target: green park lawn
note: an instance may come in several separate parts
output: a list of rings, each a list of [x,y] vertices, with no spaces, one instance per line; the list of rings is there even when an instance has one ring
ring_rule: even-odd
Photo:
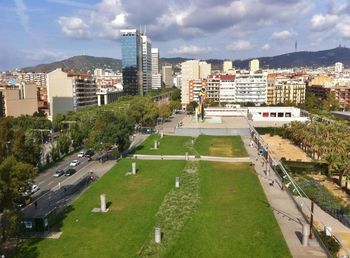
[[[72,210],[67,215],[60,230],[64,233],[56,240],[51,239],[29,242],[21,249],[21,253],[15,257],[46,257],[50,258],[61,257],[136,257],[142,246],[155,226],[155,215],[167,192],[174,187],[175,177],[181,173],[185,165],[185,161],[137,161],[138,172],[136,176],[125,176],[125,173],[131,170],[131,164],[132,160],[124,159],[83,194],[68,210]],[[108,212],[103,214],[90,212],[95,207],[99,207],[99,196],[103,193],[107,194],[107,202],[111,202]]]
[[[195,142],[194,147],[200,155],[211,156],[234,157],[244,157],[248,156],[241,138],[240,136],[215,136],[201,135],[197,137]]]
[[[184,136],[165,136],[161,139],[159,134],[152,134],[135,150],[135,154],[159,155],[163,154],[164,155],[185,155],[186,152],[193,155],[193,149],[191,148],[192,144],[192,137]],[[153,150],[155,140],[157,140],[160,142],[159,149]]]
[[[174,188],[175,177],[182,174],[182,180],[186,180],[182,172],[185,166],[185,161],[153,161],[137,160],[138,174],[126,176],[125,173],[131,170],[131,164],[134,160],[124,159],[92,186],[68,208],[60,230],[64,232],[59,239],[28,240],[16,257],[115,257],[138,257],[145,249],[153,238],[154,228],[157,223],[157,214],[165,199],[172,205],[183,202],[172,200],[176,195],[168,195]],[[156,257],[290,257],[289,251],[254,171],[248,164],[239,164],[204,162],[197,163],[199,180],[194,182],[199,186],[199,203],[180,228],[176,228],[176,220],[184,213],[165,211],[163,223],[173,225],[173,237]],[[92,208],[99,206],[99,196],[102,192],[107,195],[107,201],[111,202],[108,213],[91,213]],[[183,191],[185,183],[181,183],[180,190]],[[172,214],[172,222],[166,219]],[[180,206],[171,209],[181,210]],[[164,235],[164,239],[169,239],[168,235]]]
[[[165,257],[199,257],[203,258],[222,257],[291,257],[289,250],[271,210],[268,205],[267,201],[256,175],[250,166],[246,164],[213,163],[211,162],[200,162],[200,183],[201,203],[197,211],[192,218],[188,221],[175,241],[168,247]]]

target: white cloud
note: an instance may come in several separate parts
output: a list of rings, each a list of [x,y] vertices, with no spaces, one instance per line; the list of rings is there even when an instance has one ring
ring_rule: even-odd
[[[291,32],[287,30],[282,30],[284,31],[274,32],[273,32],[270,38],[273,39],[283,40],[288,39],[294,36],[294,33]]]
[[[23,0],[15,0],[15,7],[16,5],[15,11],[17,14],[19,18],[20,22],[24,29],[28,32],[30,32],[31,29],[29,23],[29,17],[27,13],[27,7],[24,2]]]
[[[315,14],[311,19],[311,27],[313,30],[317,30],[320,31],[328,29],[332,27],[338,22],[339,18],[337,15],[325,14],[327,15],[319,14]]]
[[[270,45],[268,43],[264,44],[261,48],[262,50],[266,51],[271,49]]]
[[[69,17],[61,16],[63,17],[59,17],[58,22],[61,26],[61,29],[64,34],[69,37],[76,38],[88,38],[90,34],[89,29],[89,27],[81,18],[77,17]]]
[[[249,41],[245,40],[239,40],[232,43],[227,46],[226,47],[227,50],[232,51],[236,51],[249,50],[253,48],[252,44]]]
[[[21,51],[24,55],[26,59],[33,61],[42,61],[55,60],[67,58],[67,54],[66,56],[63,52],[51,49],[35,49],[33,50],[21,50]]]
[[[190,45],[186,46],[182,46],[178,48],[174,48],[168,52],[170,53],[168,54],[179,55],[195,55],[208,53],[216,51],[214,50],[216,49],[209,47],[201,47],[193,45]]]

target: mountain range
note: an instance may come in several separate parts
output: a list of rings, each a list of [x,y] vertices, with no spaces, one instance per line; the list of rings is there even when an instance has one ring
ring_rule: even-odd
[[[337,62],[342,62],[346,67],[350,67],[350,49],[345,47],[338,47],[333,49],[312,52],[310,51],[301,51],[270,57],[259,57],[260,65],[261,68],[281,68],[304,67],[310,67],[314,68],[334,65]],[[20,69],[24,72],[49,72],[57,68],[69,68],[77,71],[92,72],[96,68],[109,68],[113,70],[121,70],[121,60],[112,58],[87,56],[88,55],[83,55],[79,56],[75,56],[64,60],[46,64],[42,64],[35,66]],[[161,65],[173,65],[178,71],[179,67],[178,64],[187,60],[192,59],[190,58],[174,57],[176,58],[160,58]],[[250,59],[238,60],[233,60],[234,67],[242,69],[248,68]],[[212,64],[212,70],[221,70],[222,66],[223,60],[219,59],[208,59],[207,62]]]

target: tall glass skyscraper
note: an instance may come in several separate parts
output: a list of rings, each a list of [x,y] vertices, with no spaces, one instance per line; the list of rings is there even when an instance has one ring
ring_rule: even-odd
[[[135,29],[131,29],[129,30],[121,30],[122,59],[122,67],[123,81],[124,93],[131,95],[136,95],[138,94],[143,95],[142,57],[142,44],[141,35],[139,31]]]

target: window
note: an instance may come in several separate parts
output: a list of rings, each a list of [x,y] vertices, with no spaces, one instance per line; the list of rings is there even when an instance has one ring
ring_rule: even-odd
[[[276,113],[275,112],[271,112],[270,115],[270,117],[276,117]]]
[[[278,112],[278,117],[284,117],[284,113],[282,112]]]

